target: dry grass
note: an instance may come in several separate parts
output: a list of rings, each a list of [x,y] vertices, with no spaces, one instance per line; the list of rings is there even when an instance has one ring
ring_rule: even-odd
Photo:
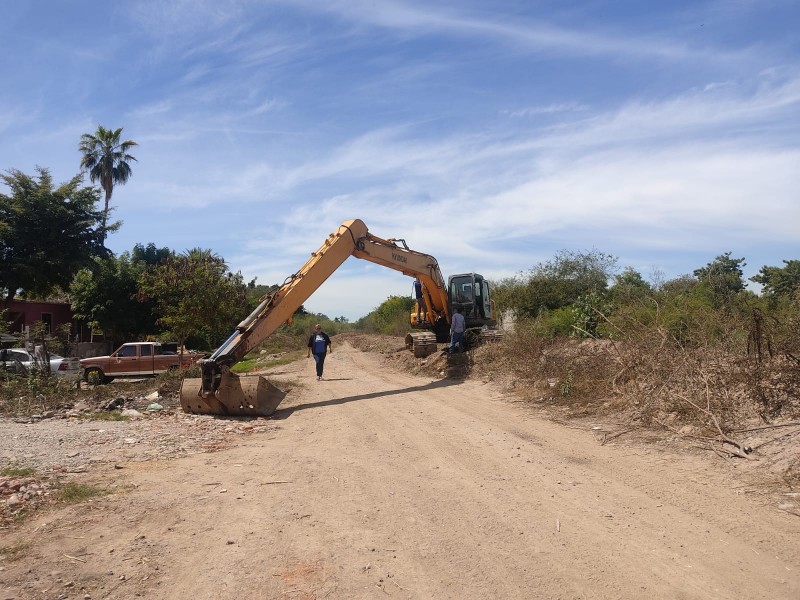
[[[17,542],[13,544],[4,546],[0,546],[0,556],[9,561],[15,561],[26,557],[31,547],[30,542]]]
[[[0,374],[0,415],[27,415],[46,412],[74,402],[78,394],[76,382],[63,379],[56,376],[44,376],[38,373],[32,373],[27,376],[20,376]]]
[[[471,352],[471,376],[495,381],[513,390],[523,399],[543,405],[555,406],[573,415],[613,414],[633,425],[650,427],[668,423],[677,428],[687,424],[713,435],[718,433],[716,424],[726,432],[757,420],[767,424],[778,418],[800,418],[800,364],[785,355],[757,356],[748,353],[745,344],[720,344],[686,348],[656,328],[641,330],[621,341],[604,339],[544,338],[522,328],[499,342],[483,345]]]

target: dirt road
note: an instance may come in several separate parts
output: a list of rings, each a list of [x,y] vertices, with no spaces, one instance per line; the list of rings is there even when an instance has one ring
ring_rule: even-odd
[[[708,471],[712,458],[674,455],[641,445],[601,444],[590,430],[566,427],[543,419],[480,382],[435,381],[382,369],[379,356],[339,345],[326,363],[326,381],[316,382],[310,360],[278,368],[271,378],[298,381],[263,434],[249,436],[236,448],[169,461],[133,462],[98,472],[104,483],[122,491],[99,500],[45,514],[4,535],[3,545],[18,544],[23,558],[3,563],[4,598],[424,598],[593,599],[800,598],[800,518],[766,505],[732,485],[727,472]]]

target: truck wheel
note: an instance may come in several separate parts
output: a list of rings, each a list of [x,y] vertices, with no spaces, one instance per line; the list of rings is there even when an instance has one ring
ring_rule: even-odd
[[[106,382],[106,378],[103,373],[101,369],[95,367],[93,368],[87,368],[84,374],[84,378],[86,382],[93,385],[97,385],[102,384]]]

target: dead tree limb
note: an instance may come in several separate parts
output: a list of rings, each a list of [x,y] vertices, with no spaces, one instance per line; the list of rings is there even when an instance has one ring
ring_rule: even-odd
[[[734,446],[738,452],[731,452],[732,455],[750,460],[754,459],[748,455],[753,449],[732,439],[725,434],[722,429],[717,418],[710,409],[702,407],[680,394],[676,394],[676,396],[693,407],[707,416],[713,423],[719,433],[719,437],[723,444],[728,444]]]
[[[607,442],[637,429],[637,427],[634,427],[627,429],[614,433],[610,435],[604,433],[603,439],[600,445],[602,446],[606,444]]]

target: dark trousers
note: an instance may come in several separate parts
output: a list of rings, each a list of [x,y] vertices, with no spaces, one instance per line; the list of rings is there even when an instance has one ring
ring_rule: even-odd
[[[316,364],[316,373],[317,377],[322,377],[323,373],[324,364],[326,353],[317,354],[319,353],[314,353],[312,354]]]
[[[458,345],[458,351],[463,352],[465,351],[464,338],[464,332],[453,332],[451,336],[451,341],[449,349],[450,353],[455,352],[456,345]]]

